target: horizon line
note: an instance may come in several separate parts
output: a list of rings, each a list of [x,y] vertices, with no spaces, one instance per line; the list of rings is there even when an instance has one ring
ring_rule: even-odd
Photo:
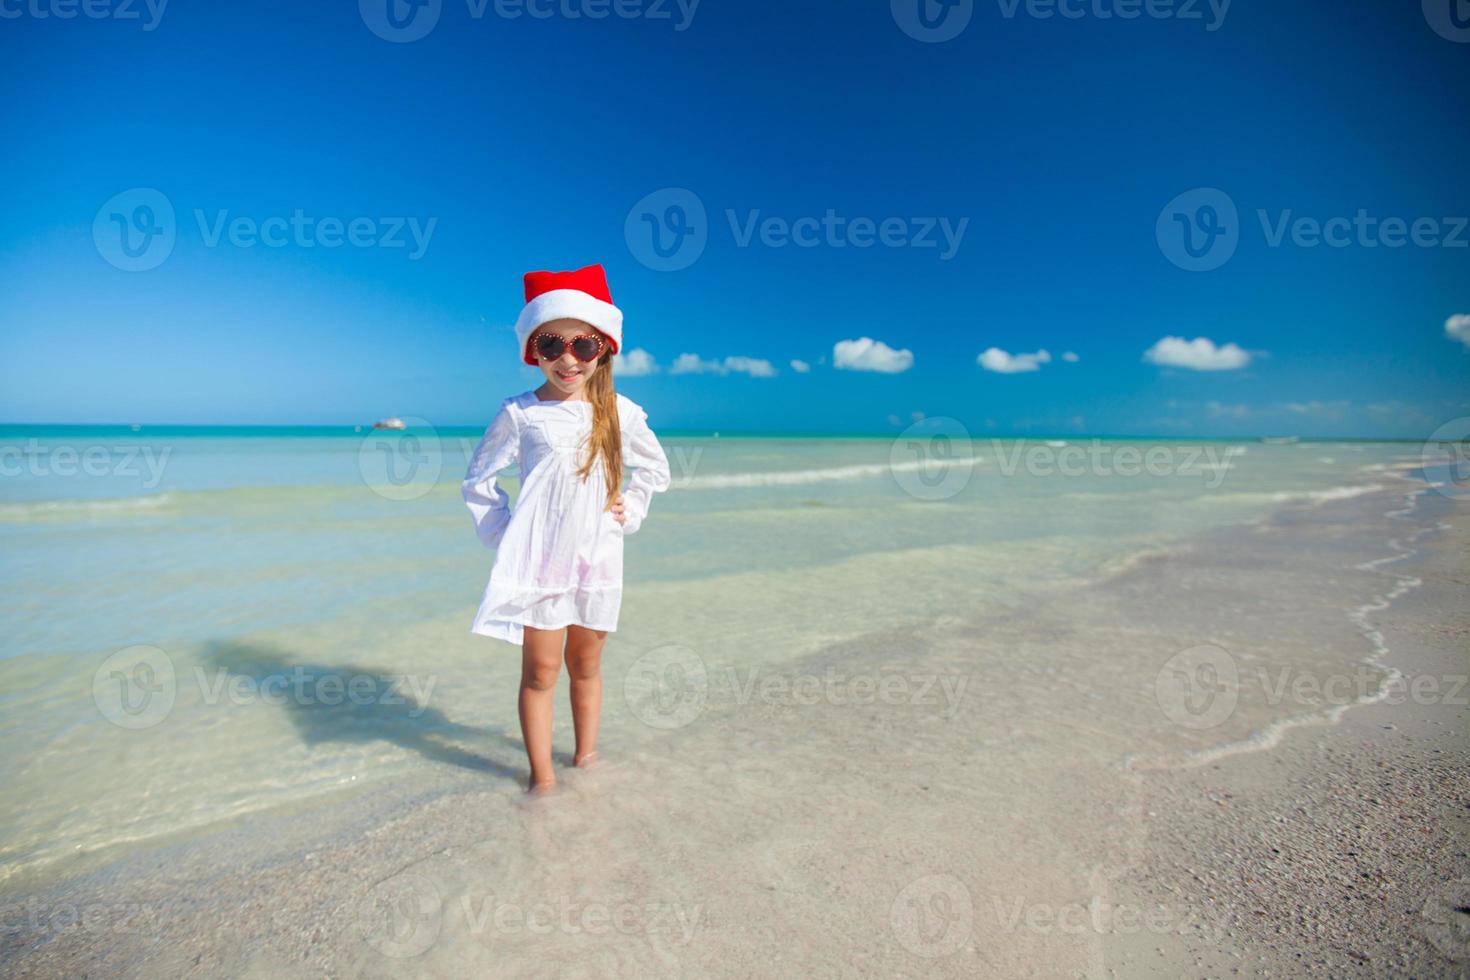
[[[1059,441],[1138,439],[1142,440],[1281,441],[1285,444],[1296,442],[1338,442],[1423,443],[1429,436],[1311,435],[1304,433],[1259,432],[1236,435],[1216,435],[1172,433],[1119,433],[1003,432],[987,431],[979,435],[970,435],[970,439],[1042,439]],[[150,429],[199,430],[251,430],[274,431],[309,430],[345,430],[341,434],[365,434],[375,432],[423,432],[425,427],[410,427],[406,429],[377,428],[371,423],[190,423],[179,422],[120,423],[0,422],[0,431],[11,429],[113,429],[140,433]],[[878,432],[742,430],[666,428],[659,434],[673,437],[698,436],[720,438],[894,438],[929,419],[923,419],[894,431]],[[483,431],[484,423],[470,422],[428,426],[429,431],[469,429]]]

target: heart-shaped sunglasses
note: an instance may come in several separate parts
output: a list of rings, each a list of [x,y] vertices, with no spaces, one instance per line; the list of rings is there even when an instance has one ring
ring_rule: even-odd
[[[598,358],[604,351],[606,342],[600,334],[585,334],[570,339],[554,333],[542,333],[535,338],[534,345],[537,354],[547,360],[558,360],[569,346],[574,357],[581,362],[590,362]]]

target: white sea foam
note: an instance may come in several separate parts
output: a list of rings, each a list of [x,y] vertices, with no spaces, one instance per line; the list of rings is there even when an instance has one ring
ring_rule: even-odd
[[[142,496],[85,500],[53,500],[0,505],[0,521],[13,522],[78,517],[101,514],[123,514],[131,512],[146,512],[168,507],[172,502],[172,495],[167,493]]]
[[[1423,584],[1419,577],[1391,572],[1381,572],[1392,578],[1392,586],[1346,613],[1347,619],[1368,642],[1370,650],[1360,663],[1378,670],[1384,675],[1375,689],[1353,700],[1321,710],[1302,713],[1275,720],[1242,739],[1179,755],[1161,757],[1130,754],[1120,763],[1125,770],[1142,770],[1194,768],[1242,753],[1269,750],[1279,745],[1292,729],[1310,726],[1336,726],[1351,708],[1376,703],[1388,697],[1405,676],[1387,661],[1390,649],[1382,632],[1373,623],[1372,616],[1391,607],[1394,601]],[[1383,566],[1399,563],[1418,554],[1418,540],[1425,535],[1449,529],[1449,524],[1438,523],[1414,529],[1403,537],[1391,537],[1385,542],[1391,553],[1354,565],[1358,571],[1379,572]],[[1385,512],[1384,517],[1400,520],[1412,513],[1419,498],[1428,488],[1418,484],[1402,496],[1403,506]],[[1345,490],[1356,489],[1363,493],[1386,487],[1373,486],[1361,488],[1338,488],[1314,492],[1326,499],[1343,499],[1360,493],[1342,494]]]
[[[1321,504],[1355,498],[1389,489],[1383,484],[1364,484],[1360,485],[1348,485],[1316,490],[1252,491],[1229,493],[1216,493],[1202,496],[1196,499],[1203,504],[1281,504],[1300,503]]]
[[[952,467],[970,467],[984,463],[984,457],[973,456],[942,460],[921,460],[899,463],[863,464],[817,469],[721,474],[697,477],[678,483],[678,489],[719,489],[807,484],[852,479],[902,472],[930,471]]]
[[[1297,495],[1318,503],[1349,499],[1387,489],[1381,484],[1368,484],[1366,485],[1354,485],[1335,487],[1329,489],[1303,492]]]

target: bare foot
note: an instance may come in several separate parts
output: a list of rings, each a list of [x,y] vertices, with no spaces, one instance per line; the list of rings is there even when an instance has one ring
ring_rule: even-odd
[[[527,790],[527,794],[533,796],[544,796],[555,792],[557,785],[556,780],[548,780],[540,782],[529,782]]]
[[[583,755],[575,757],[573,763],[575,767],[584,769],[594,767],[600,760],[599,752],[593,751]]]

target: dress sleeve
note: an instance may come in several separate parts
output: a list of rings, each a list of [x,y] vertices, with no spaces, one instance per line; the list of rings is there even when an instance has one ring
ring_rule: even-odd
[[[520,438],[520,424],[508,401],[501,408],[487,429],[471,460],[467,474],[462,484],[462,496],[471,513],[478,537],[485,546],[493,549],[498,547],[510,520],[509,495],[497,484],[496,475],[519,460]]]
[[[666,490],[671,486],[671,472],[665,453],[656,436],[647,424],[647,413],[639,406],[623,432],[623,455],[625,465],[633,469],[629,484],[623,494],[625,521],[622,529],[625,536],[638,530],[649,510],[652,494]]]

